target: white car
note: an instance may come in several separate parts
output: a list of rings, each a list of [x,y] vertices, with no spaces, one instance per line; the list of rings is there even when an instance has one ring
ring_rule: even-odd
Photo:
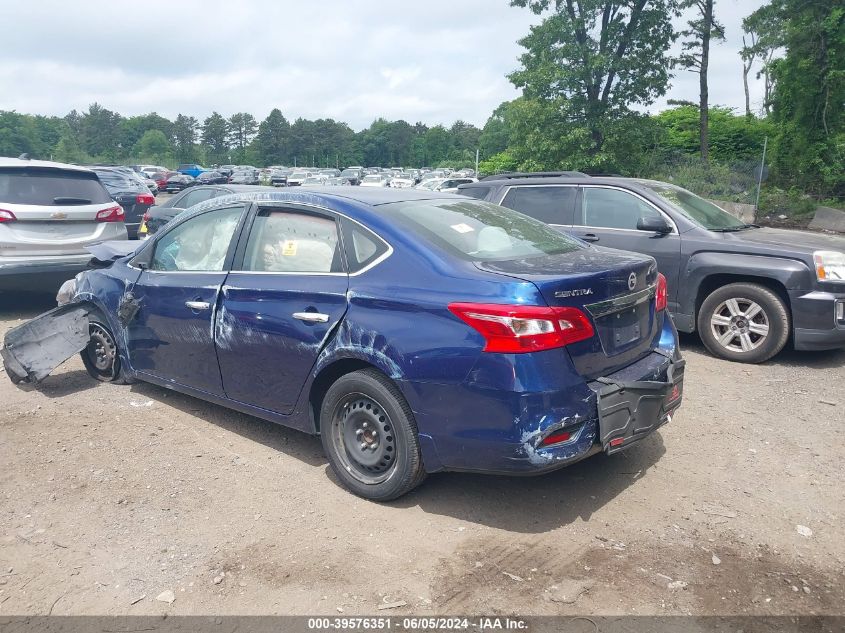
[[[0,290],[10,290],[58,288],[59,284],[85,269],[92,256],[84,247],[110,240],[127,240],[124,209],[112,199],[94,171],[81,167],[53,162],[24,159],[0,158]]]
[[[288,176],[287,181],[287,186],[301,186],[306,179],[313,176],[313,173],[309,171],[304,171],[296,170]]]
[[[364,178],[361,182],[360,186],[365,187],[386,187],[390,186],[390,178],[382,174],[373,174],[364,177]]]
[[[391,179],[390,186],[396,188],[410,188],[414,187],[415,181],[413,177],[407,174],[403,173],[395,176]]]
[[[464,177],[466,178],[448,178],[439,183],[433,190],[436,191],[448,193],[458,193],[458,187],[459,185],[477,182],[476,178]]]

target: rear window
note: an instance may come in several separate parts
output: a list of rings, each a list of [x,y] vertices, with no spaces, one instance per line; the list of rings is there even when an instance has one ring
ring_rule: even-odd
[[[484,200],[483,199],[487,196],[488,188],[484,187],[467,187],[465,188],[459,188],[458,194]]]
[[[406,229],[460,258],[471,261],[509,260],[572,252],[588,246],[540,222],[522,214],[487,202],[466,199],[452,200],[435,199],[394,203],[378,205],[379,212],[390,216]]]
[[[0,168],[0,203],[35,205],[44,206],[78,204],[100,204],[110,202],[112,199],[94,174],[45,168],[27,168],[23,169],[9,168]]]
[[[99,169],[96,173],[102,183],[112,195],[125,192],[135,192],[142,191],[146,192],[146,185],[136,174],[127,172],[107,170],[99,171]]]

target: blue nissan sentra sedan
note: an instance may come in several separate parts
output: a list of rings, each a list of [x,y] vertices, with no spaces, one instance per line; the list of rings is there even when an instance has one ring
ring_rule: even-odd
[[[682,399],[683,369],[675,329],[666,308],[666,283],[651,257],[591,246],[512,210],[471,198],[405,189],[341,187],[326,190],[241,193],[207,201],[178,216],[150,240],[79,276],[63,288],[64,304],[81,309],[89,321],[82,357],[89,372],[101,381],[146,381],[320,436],[335,475],[354,493],[373,500],[392,500],[416,487],[431,471],[458,470],[522,475],[547,472],[600,452],[615,453],[637,442],[671,419]]]

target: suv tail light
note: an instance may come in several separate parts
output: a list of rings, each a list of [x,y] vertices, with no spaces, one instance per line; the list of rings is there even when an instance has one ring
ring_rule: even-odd
[[[125,213],[121,206],[114,206],[99,211],[96,215],[96,220],[99,222],[123,222],[125,219]]]
[[[591,338],[594,334],[594,329],[588,317],[579,308],[465,303],[453,303],[448,306],[449,310],[481,334],[485,339],[484,352],[513,353],[523,353],[539,351],[562,347],[583,340]]]
[[[6,210],[0,210],[0,223],[5,222],[9,222],[14,221],[17,219],[14,213],[10,211]]]
[[[667,309],[667,284],[665,276],[661,273],[658,273],[658,277],[656,294],[655,305],[656,311],[661,311]]]
[[[150,194],[139,194],[136,199],[136,203],[143,205],[148,205],[152,206],[155,202],[155,198]]]

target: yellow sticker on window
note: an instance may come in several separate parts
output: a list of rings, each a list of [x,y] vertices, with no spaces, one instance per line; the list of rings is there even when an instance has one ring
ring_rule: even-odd
[[[297,240],[287,240],[283,242],[282,255],[288,257],[292,257],[296,256],[297,250]]]

